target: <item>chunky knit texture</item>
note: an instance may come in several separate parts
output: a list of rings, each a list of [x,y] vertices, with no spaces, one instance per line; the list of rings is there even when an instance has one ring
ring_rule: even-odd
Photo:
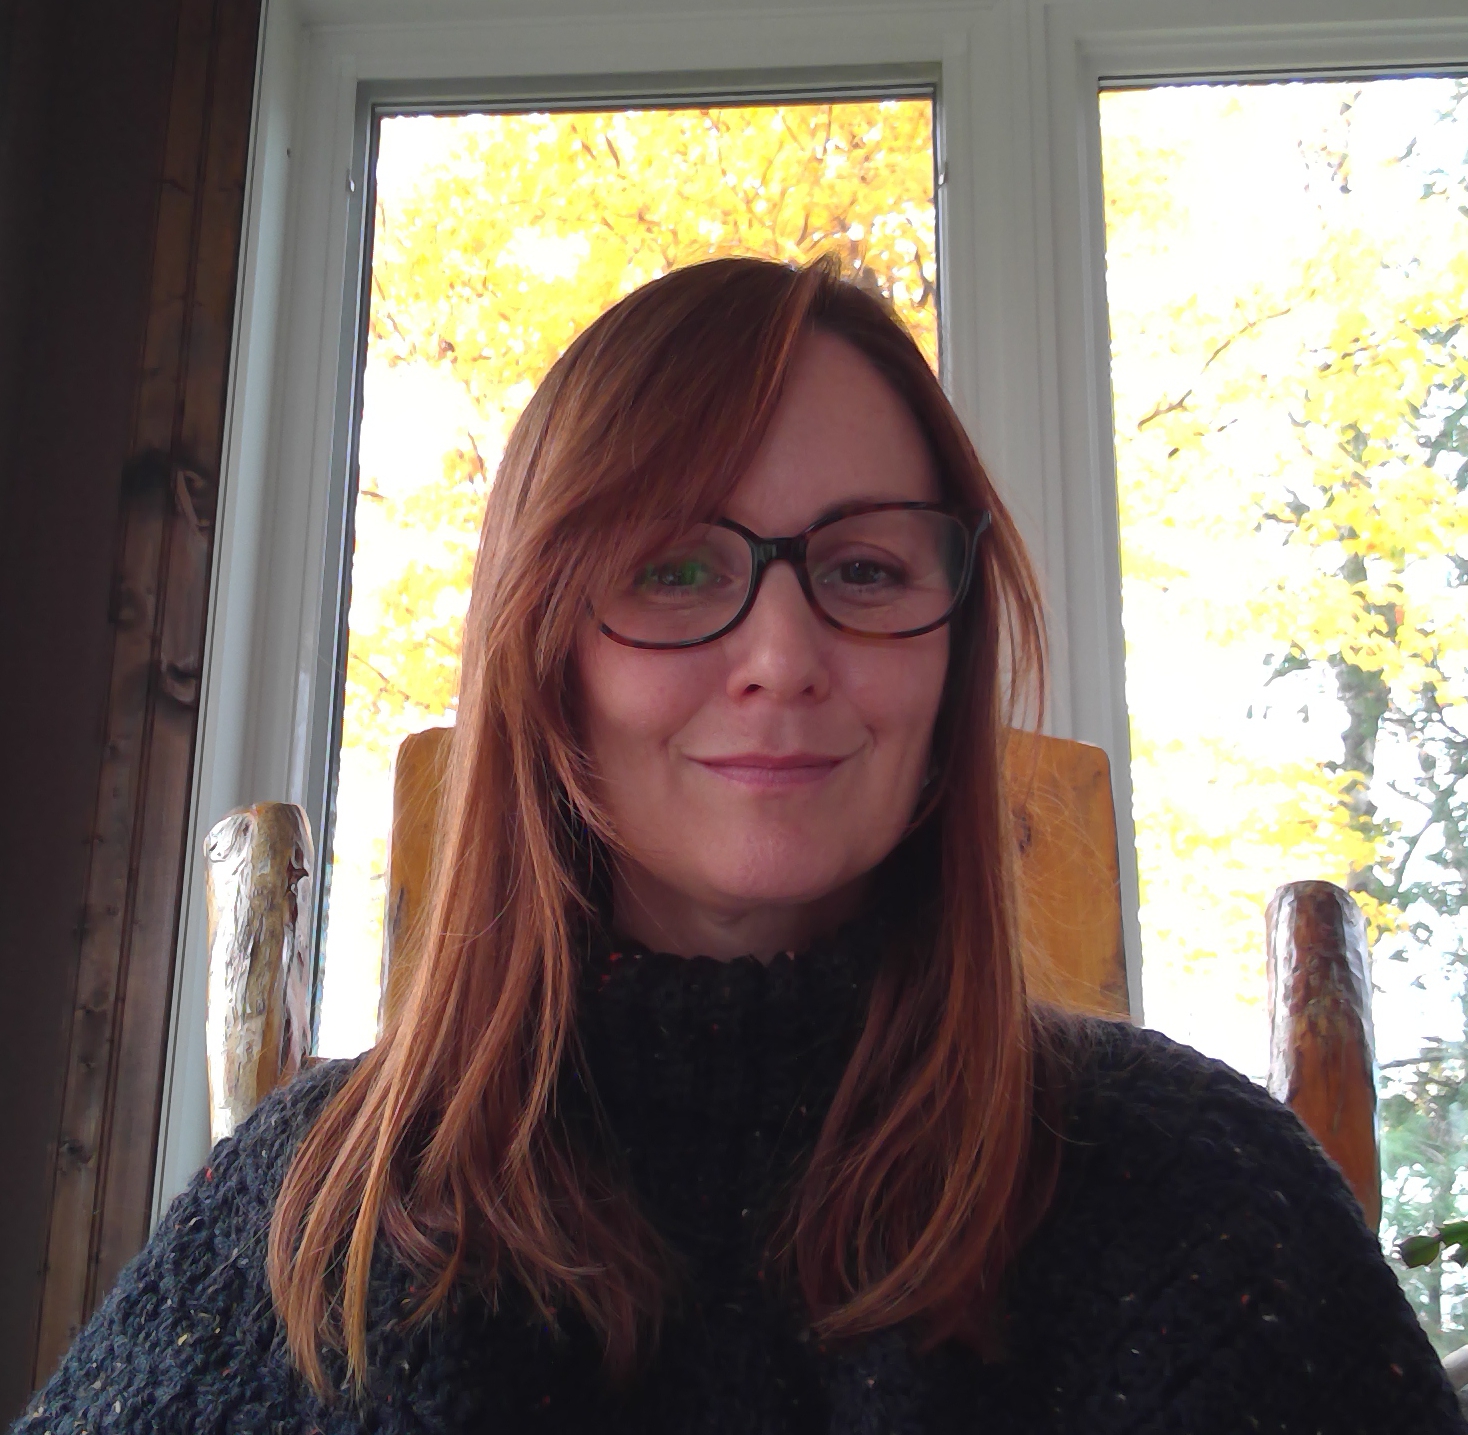
[[[1422,1435],[1467,1431],[1441,1369],[1339,1176],[1291,1114],[1234,1072],[1158,1035],[1115,1023],[1079,1022],[1057,1202],[1009,1272],[1000,1359],[948,1345],[923,1355],[902,1330],[827,1351],[809,1335],[797,1301],[760,1270],[764,1235],[829,1102],[853,1043],[874,961],[872,938],[847,934],[841,942],[798,958],[725,963],[652,955],[629,946],[599,953],[586,967],[581,1022],[590,1072],[633,1189],[681,1261],[683,1290],[654,1361],[629,1388],[608,1390],[590,1334],[569,1317],[553,1336],[507,1291],[495,1307],[470,1290],[434,1320],[409,1328],[399,1320],[412,1305],[411,1279],[383,1253],[373,1280],[370,1396],[322,1404],[290,1369],[263,1272],[271,1203],[301,1136],[351,1064],[326,1064],[271,1097],[233,1139],[219,1144],[14,1430],[27,1435],[103,1432],[634,1432],[644,1435],[873,1435],[1149,1432]]]

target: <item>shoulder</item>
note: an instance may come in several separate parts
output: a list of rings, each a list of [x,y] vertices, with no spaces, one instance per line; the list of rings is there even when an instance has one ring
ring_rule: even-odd
[[[1344,1179],[1292,1112],[1233,1069],[1151,1031],[1113,1021],[1063,1022],[1056,1045],[1065,1093],[1060,1175],[1054,1202],[1016,1264],[1014,1287],[1018,1341],[1054,1369],[1098,1422],[1106,1402],[1161,1402],[1182,1429],[1453,1431],[1463,1429],[1441,1368]]]
[[[319,1062],[269,1094],[232,1136],[216,1144],[203,1170],[194,1177],[194,1186],[211,1186],[224,1195],[244,1198],[265,1197],[271,1205],[298,1146],[331,1098],[339,1092],[358,1065],[359,1059]]]
[[[1255,1083],[1221,1061],[1209,1057],[1154,1030],[1137,1027],[1124,1021],[1072,1016],[1057,1024],[1055,1044],[1067,1073],[1070,1110],[1087,1123],[1166,1126],[1185,1113],[1191,1120],[1202,1108],[1248,1124],[1261,1121],[1267,1124],[1286,1114],[1284,1108]]]
[[[232,1137],[215,1144],[206,1163],[168,1209],[145,1247],[122,1273],[53,1376],[15,1427],[16,1432],[192,1429],[202,1418],[221,1419],[240,1404],[293,1410],[301,1395],[278,1352],[265,1268],[265,1252],[275,1199],[293,1154],[315,1118],[355,1068],[355,1062],[329,1062],[313,1068],[271,1094]]]
[[[216,1143],[203,1166],[164,1215],[143,1256],[159,1247],[180,1255],[190,1244],[207,1240],[201,1229],[214,1232],[214,1239],[227,1230],[233,1243],[251,1246],[264,1240],[277,1196],[296,1151],[319,1114],[356,1069],[357,1060],[321,1062],[270,1093],[233,1135]]]
[[[1266,1187],[1335,1170],[1295,1115],[1265,1090],[1229,1066],[1156,1032],[1118,1021],[1090,1018],[1067,1021],[1058,1042],[1065,1092],[1064,1147],[1072,1165],[1121,1163],[1118,1172],[1127,1180],[1145,1179],[1149,1172],[1189,1173],[1199,1182],[1231,1177]],[[1330,1187],[1351,1199],[1338,1177]]]
[[[1080,1203],[1090,1211],[1092,1220],[1113,1223],[1119,1233],[1143,1222],[1153,1238],[1197,1239],[1212,1231],[1232,1250],[1255,1243],[1292,1245],[1303,1236],[1302,1224],[1339,1226],[1376,1259],[1382,1277],[1390,1278],[1345,1181],[1295,1115],[1256,1084],[1225,1064],[1155,1032],[1120,1022],[1088,1019],[1067,1024],[1060,1048],[1065,1090],[1057,1212]]]

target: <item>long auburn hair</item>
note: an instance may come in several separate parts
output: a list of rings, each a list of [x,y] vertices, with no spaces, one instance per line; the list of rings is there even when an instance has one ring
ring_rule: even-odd
[[[932,748],[938,773],[913,829],[939,852],[920,940],[895,941],[875,976],[863,1030],[783,1223],[782,1255],[823,1338],[839,1340],[910,1321],[931,1339],[976,1338],[1004,1266],[1049,1199],[1057,1157],[1048,1102],[1047,1020],[1026,992],[1019,940],[1013,830],[1001,780],[1005,737],[1019,703],[1042,701],[1043,630],[1038,587],[1015,526],[926,360],[890,309],[822,259],[800,270],[758,259],[723,259],[677,270],[630,294],[588,327],[555,364],[514,427],[487,504],[464,639],[461,690],[420,964],[401,1012],[316,1120],[296,1152],[275,1205],[268,1255],[270,1286],[297,1367],[325,1392],[324,1347],[340,1349],[359,1389],[367,1375],[368,1276],[379,1240],[417,1275],[417,1320],[443,1306],[458,1282],[518,1283],[548,1322],[558,1307],[578,1310],[602,1342],[608,1367],[625,1373],[654,1341],[670,1284],[663,1246],[613,1172],[561,1123],[555,1097],[563,1070],[582,1061],[576,1038],[577,971],[595,911],[586,876],[586,837],[614,855],[617,841],[577,734],[572,653],[589,601],[640,556],[650,531],[719,515],[766,433],[802,335],[819,328],[854,344],[905,400],[926,436],[948,502],[993,516],[979,544],[973,591],[951,631],[949,673]]]

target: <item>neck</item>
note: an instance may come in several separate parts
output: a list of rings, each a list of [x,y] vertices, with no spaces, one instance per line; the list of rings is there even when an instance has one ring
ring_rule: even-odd
[[[806,901],[775,903],[709,903],[672,890],[644,869],[628,862],[619,866],[613,877],[613,914],[615,930],[651,949],[683,957],[706,956],[725,961],[751,954],[764,963],[779,953],[804,951],[816,940],[832,932],[859,912],[868,891],[866,875],[819,897]]]

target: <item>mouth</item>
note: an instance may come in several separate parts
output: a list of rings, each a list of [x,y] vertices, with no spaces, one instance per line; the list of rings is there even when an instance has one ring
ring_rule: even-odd
[[[718,777],[745,787],[782,790],[815,785],[825,780],[846,760],[846,756],[831,756],[811,753],[777,754],[746,753],[720,757],[691,759]]]

